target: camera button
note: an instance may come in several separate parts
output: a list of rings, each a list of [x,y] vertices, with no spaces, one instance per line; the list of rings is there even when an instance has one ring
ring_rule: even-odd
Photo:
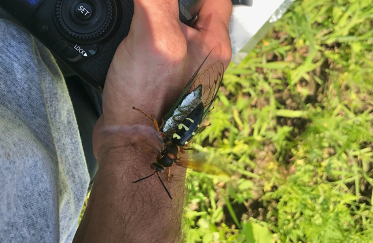
[[[62,41],[60,41],[55,44],[54,43],[54,48],[62,54],[66,53],[69,49],[70,48],[66,41],[60,40]]]
[[[86,20],[90,18],[92,14],[92,7],[88,4],[83,2],[78,4],[77,4],[75,8],[75,13],[76,17],[82,20]]]
[[[42,33],[44,33],[49,30],[47,29],[49,28],[47,24],[43,22],[39,22],[38,25],[38,30]]]
[[[62,40],[58,42],[54,45],[54,47],[55,49],[66,58],[70,60],[71,61],[77,61],[81,57],[79,52],[76,51],[76,50],[69,46],[67,42]]]
[[[81,57],[80,53],[78,53],[75,49],[71,48],[65,53],[65,55],[64,56],[71,61],[77,61],[81,59]]]

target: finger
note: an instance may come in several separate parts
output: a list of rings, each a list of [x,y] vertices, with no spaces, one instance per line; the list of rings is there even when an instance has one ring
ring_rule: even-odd
[[[180,42],[185,41],[179,22],[179,17],[178,4],[176,0],[160,0],[156,1],[142,0],[134,0],[134,14],[130,30],[129,37],[132,38],[137,46],[143,46],[143,48],[149,48],[153,51],[171,50],[180,48]]]
[[[231,0],[206,0],[199,13],[198,18],[193,28],[183,25],[182,28],[188,42],[188,46],[193,46],[193,48],[201,49],[205,55],[213,49],[211,56],[212,59],[218,59],[224,63],[225,67],[228,65],[231,58],[231,47],[229,35],[229,25],[232,8]]]
[[[216,29],[221,29],[227,31],[229,28],[230,19],[232,12],[232,5],[231,1],[227,0],[204,0],[204,3],[201,8],[198,15],[198,19],[194,25],[193,28],[197,30]],[[184,24],[183,23],[182,28],[184,32],[188,32],[194,35],[194,31],[190,30],[190,27]]]
[[[199,17],[195,25],[195,28],[200,31],[202,36],[208,41],[212,43],[216,41],[215,45],[217,49],[221,48],[221,59],[226,67],[227,67],[231,59],[232,52],[231,48],[231,44],[229,34],[229,25],[232,12],[232,4],[231,0],[205,0],[204,4],[200,10]]]
[[[194,28],[201,31],[210,29],[219,30],[217,29],[223,30],[227,32],[229,28],[230,19],[232,12],[232,4],[230,0],[205,0],[203,5],[199,13],[197,22],[195,24]]]
[[[178,25],[178,6],[177,1],[173,0],[160,0],[156,1],[140,0],[134,0],[134,14],[132,23],[139,27],[145,27],[145,29],[143,28],[138,29],[137,31],[160,30],[164,29],[173,28]]]

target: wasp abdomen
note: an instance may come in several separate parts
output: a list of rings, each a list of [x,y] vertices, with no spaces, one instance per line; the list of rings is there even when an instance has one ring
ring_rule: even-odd
[[[169,119],[167,119],[161,131],[166,132],[166,133],[175,129],[179,123],[180,120],[184,120],[192,110],[196,108],[201,101],[202,99],[202,85],[200,85],[195,89],[182,100],[180,105],[175,109],[172,115]]]
[[[183,147],[187,141],[188,142],[195,134],[195,132],[199,126],[200,123],[203,117],[204,111],[204,106],[202,102],[193,110],[193,111],[189,113],[189,115],[185,118],[183,122],[179,123],[177,130],[173,135],[173,139],[172,141],[177,145]]]

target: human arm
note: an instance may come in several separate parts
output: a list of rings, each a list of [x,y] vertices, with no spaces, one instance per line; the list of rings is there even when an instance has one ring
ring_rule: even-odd
[[[161,0],[157,2],[144,0],[135,0],[135,10],[130,32],[118,48],[108,73],[103,94],[103,114],[96,125],[94,133],[94,149],[99,165],[85,215],[73,242],[178,242],[181,238],[181,217],[183,210],[185,169],[174,165],[171,169],[174,178],[168,183],[166,174],[161,176],[172,196],[171,201],[156,177],[134,184],[132,182],[151,173],[149,166],[155,159],[154,153],[148,153],[143,149],[144,145],[157,147],[157,135],[150,120],[139,112],[132,109],[134,106],[154,115],[159,122],[178,97],[189,78],[212,49],[214,49],[206,64],[221,60],[226,66],[230,60],[231,54],[228,32],[231,4],[229,0],[206,0],[200,12],[199,18],[193,29],[181,24],[178,18],[177,0]],[[145,124],[144,130],[137,129]]]

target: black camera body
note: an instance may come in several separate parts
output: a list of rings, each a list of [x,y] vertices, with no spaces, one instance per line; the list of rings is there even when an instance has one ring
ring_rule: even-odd
[[[9,13],[48,48],[55,56],[84,80],[98,90],[102,90],[105,82],[106,75],[115,52],[118,46],[124,38],[128,35],[133,15],[134,7],[133,0],[0,0],[0,6]],[[179,0],[180,18],[186,24],[195,18],[201,5],[202,0]]]

